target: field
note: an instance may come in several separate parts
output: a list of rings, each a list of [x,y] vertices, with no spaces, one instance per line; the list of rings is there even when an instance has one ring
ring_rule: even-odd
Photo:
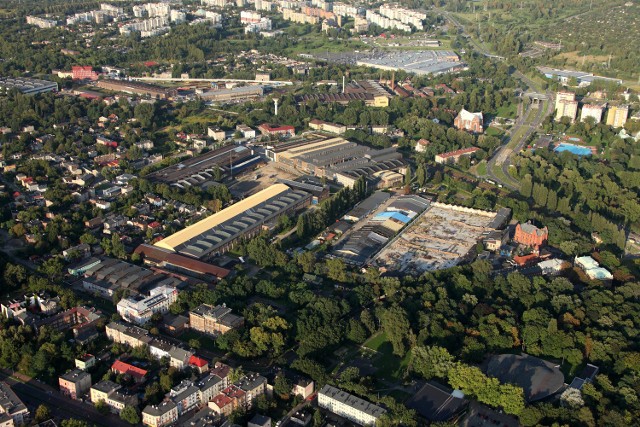
[[[392,346],[385,333],[380,333],[375,335],[365,342],[363,346],[377,353],[377,357],[374,357],[373,363],[377,370],[375,376],[379,377],[385,380],[394,381],[401,380],[406,369],[409,364],[410,357],[408,353],[404,358],[400,359],[393,352]]]

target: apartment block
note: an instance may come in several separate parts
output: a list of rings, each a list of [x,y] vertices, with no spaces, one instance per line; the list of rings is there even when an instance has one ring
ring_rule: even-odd
[[[619,128],[624,126],[628,118],[629,106],[627,105],[620,106],[611,106],[608,110],[606,122],[607,125]]]
[[[240,316],[233,314],[231,309],[223,305],[214,307],[210,305],[203,304],[189,312],[189,319],[190,327],[195,330],[201,332],[211,335],[218,335],[223,334],[233,329],[237,329],[242,327],[244,323],[244,318]]]
[[[383,408],[329,385],[325,385],[320,391],[318,395],[318,404],[320,408],[326,409],[335,414],[345,418],[354,423],[363,426],[371,426],[375,425],[379,417],[388,412]]]
[[[59,383],[60,391],[62,394],[75,400],[79,400],[82,396],[90,390],[91,386],[91,375],[84,371],[76,368],[66,373],[59,377]]]

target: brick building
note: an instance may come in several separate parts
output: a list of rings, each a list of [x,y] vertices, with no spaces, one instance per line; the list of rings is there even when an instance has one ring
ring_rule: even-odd
[[[473,113],[468,111],[463,108],[454,120],[454,125],[457,129],[477,133],[483,133],[483,117],[482,112]]]
[[[514,242],[531,247],[537,252],[547,243],[548,237],[548,231],[547,227],[539,228],[533,225],[529,222],[522,224],[517,224],[514,237]]]

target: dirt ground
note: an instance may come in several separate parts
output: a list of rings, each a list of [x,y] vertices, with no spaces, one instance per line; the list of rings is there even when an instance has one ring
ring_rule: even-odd
[[[270,162],[258,168],[254,171],[246,174],[239,178],[234,184],[230,186],[230,190],[234,196],[242,196],[246,197],[271,186],[276,183],[277,178],[293,180],[299,176],[277,167],[277,163],[273,162]]]

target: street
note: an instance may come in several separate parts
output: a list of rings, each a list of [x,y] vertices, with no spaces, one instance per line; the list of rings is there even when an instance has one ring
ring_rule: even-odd
[[[113,427],[127,427],[130,425],[123,421],[117,416],[113,414],[104,415],[99,412],[90,404],[72,400],[63,396],[56,390],[51,387],[44,384],[38,383],[33,379],[27,382],[23,382],[2,369],[0,372],[0,379],[10,385],[16,395],[31,409],[32,415],[40,404],[45,404],[49,409],[51,414],[58,419],[63,419],[76,418],[97,425]]]

